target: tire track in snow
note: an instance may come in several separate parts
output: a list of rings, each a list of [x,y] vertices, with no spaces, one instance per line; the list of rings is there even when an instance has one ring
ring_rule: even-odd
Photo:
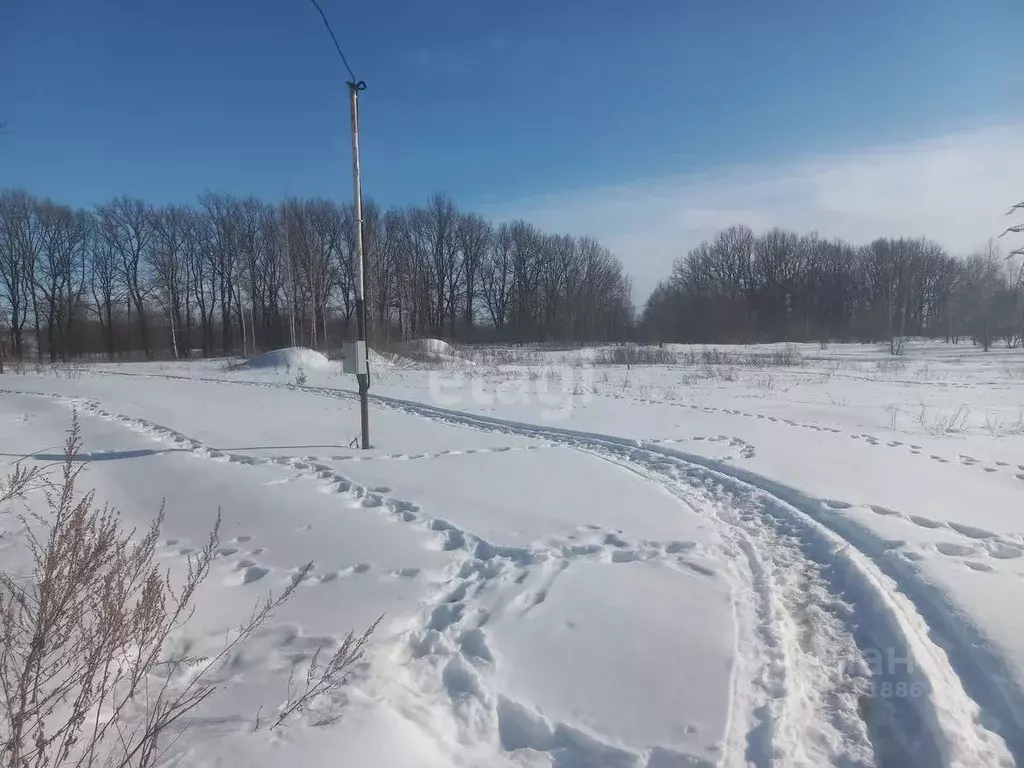
[[[611,436],[577,432],[474,415],[381,396],[372,396],[376,404],[446,423],[551,440],[610,459],[657,479],[669,467],[694,490],[710,486],[731,496],[731,504],[754,503],[758,520],[796,531],[805,553],[831,571],[831,583],[855,601],[855,610],[871,619],[857,623],[862,651],[889,650],[895,659],[908,659],[905,668],[876,670],[876,685],[910,685],[922,695],[889,698],[884,716],[868,715],[868,721],[877,734],[884,731],[887,741],[874,747],[884,757],[893,749],[911,759],[923,758],[922,766],[943,765],[968,767],[1014,764],[1006,743],[1012,744],[1018,761],[1024,740],[1020,722],[1005,702],[979,695],[995,733],[981,724],[983,710],[967,694],[945,651],[931,640],[931,628],[916,607],[881,570],[873,557],[864,553],[825,524],[772,492],[782,487],[741,471],[706,459]],[[308,387],[304,390],[351,400],[355,395],[344,391]],[[913,739],[927,735],[929,743]],[[899,741],[909,739],[901,751]],[[975,696],[986,692],[974,687]]]
[[[764,523],[764,511],[690,469],[681,475],[671,459],[659,457],[646,467],[633,453],[628,458],[614,453],[596,455],[664,487],[690,506],[717,519],[719,532],[728,544],[723,553],[735,565],[736,617],[738,628],[734,704],[728,741],[733,760],[742,754],[747,764],[760,768],[780,762],[790,766],[875,765],[875,748],[859,708],[873,682],[856,642],[845,623],[853,607],[831,593],[820,565],[807,557],[797,536]],[[926,750],[919,762],[912,762],[906,748],[877,763],[881,765],[935,766]]]
[[[495,765],[494,745],[513,755],[520,750],[551,754],[553,767],[591,766],[605,768],[667,768],[710,765],[687,753],[657,745],[637,752],[573,725],[550,719],[528,705],[492,690],[489,681],[499,663],[490,647],[486,624],[506,612],[525,614],[544,601],[555,579],[576,559],[612,564],[654,561],[678,571],[711,579],[715,574],[702,563],[697,542],[633,540],[617,529],[586,526],[567,536],[546,538],[526,547],[496,545],[444,519],[425,517],[418,505],[356,483],[327,466],[305,457],[254,457],[213,448],[178,431],[143,418],[121,415],[105,409],[97,399],[0,389],[0,394],[32,395],[57,400],[87,416],[109,421],[204,459],[243,466],[276,465],[296,470],[304,477],[321,483],[327,491],[344,494],[354,507],[390,514],[397,521],[416,525],[433,533],[439,548],[452,554],[452,564],[441,574],[422,574],[416,569],[394,571],[392,577],[433,579],[432,595],[410,618],[394,622],[391,632],[401,640],[392,650],[405,677],[388,695],[398,695],[400,712],[434,736],[457,729],[460,759],[466,749],[479,752],[477,765]],[[260,580],[270,571],[251,558],[238,562],[241,585]],[[236,546],[221,547],[226,557],[238,553]],[[229,543],[247,543],[252,539],[246,535]],[[324,580],[320,577],[309,575],[306,584]],[[178,539],[166,543],[178,547]]]

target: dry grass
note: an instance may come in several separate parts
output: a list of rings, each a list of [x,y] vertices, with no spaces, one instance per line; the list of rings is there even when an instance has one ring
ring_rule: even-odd
[[[669,365],[677,362],[677,355],[669,350],[659,347],[629,344],[601,350],[594,358],[594,365]]]
[[[939,435],[952,435],[964,433],[968,428],[971,409],[966,406],[962,406],[950,411],[939,409],[937,413],[930,413],[926,405],[920,404],[916,418],[916,422],[924,431]]]
[[[903,358],[885,358],[877,360],[875,364],[875,370],[879,373],[884,375],[901,374],[905,372],[907,364]]]
[[[678,362],[692,366],[723,366],[756,368],[760,369],[774,367],[791,367],[804,365],[804,359],[796,347],[787,344],[787,346],[762,352],[744,352],[714,348],[706,348],[684,352],[678,356]]]

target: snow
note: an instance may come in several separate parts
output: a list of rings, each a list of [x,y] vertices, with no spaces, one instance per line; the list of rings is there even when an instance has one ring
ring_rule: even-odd
[[[219,508],[223,516],[222,551],[185,636],[199,651],[218,642],[267,590],[279,591],[310,560],[314,569],[292,599],[224,674],[223,685],[173,751],[175,765],[255,765],[518,766],[964,766],[1024,765],[1024,352],[913,341],[896,360],[874,344],[784,347],[797,365],[766,364],[779,345],[721,349],[719,362],[706,362],[705,348],[666,345],[681,361],[670,365],[599,365],[602,350],[478,349],[463,353],[476,365],[453,369],[445,342],[418,340],[418,365],[371,365],[371,451],[350,447],[359,427],[354,378],[313,350],[279,350],[235,367],[212,361],[87,366],[82,372],[0,375],[0,454],[45,463],[55,460],[73,408],[81,414],[85,483],[141,526],[167,501],[161,557],[174,569],[202,542]],[[291,665],[383,614],[368,662],[342,693],[317,704],[342,719],[318,728],[313,715],[295,717],[283,731],[253,728],[260,703],[271,712],[283,701]],[[7,515],[0,565],[16,568],[21,555],[16,523]]]
[[[425,356],[455,356],[454,348],[444,340],[433,338],[421,338],[406,341],[401,344],[402,351],[406,354]]]
[[[323,354],[314,350],[300,347],[289,347],[263,353],[235,366],[235,370],[284,369],[288,370],[301,368],[311,370],[327,370],[337,368],[337,364],[332,362]]]

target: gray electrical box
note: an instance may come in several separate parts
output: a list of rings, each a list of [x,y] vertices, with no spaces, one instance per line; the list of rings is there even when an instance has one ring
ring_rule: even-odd
[[[368,374],[367,354],[366,341],[353,341],[351,342],[344,342],[342,348],[342,354],[343,372],[347,374]]]

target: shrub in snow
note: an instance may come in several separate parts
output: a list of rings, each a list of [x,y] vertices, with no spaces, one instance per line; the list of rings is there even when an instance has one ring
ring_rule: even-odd
[[[292,594],[312,566],[308,564],[277,597],[269,595],[256,604],[249,616],[211,657],[192,657],[172,650],[174,639],[192,617],[197,589],[208,576],[218,547],[219,514],[203,549],[189,558],[183,582],[172,586],[171,576],[158,565],[157,550],[164,509],[140,538],[123,526],[118,512],[94,504],[93,493],[78,494],[76,484],[84,465],[75,459],[81,446],[77,416],[68,434],[59,482],[52,482],[44,471],[16,466],[12,475],[0,483],[0,509],[34,489],[44,489],[47,510],[19,516],[31,564],[26,574],[0,571],[0,724],[0,766],[104,766],[149,768],[165,758],[167,732],[218,690],[221,677],[216,673]],[[376,623],[360,636],[351,633],[325,663],[319,649],[301,684],[290,678],[285,702],[270,725],[279,726],[292,714],[303,711],[313,698],[336,691],[362,655]]]
[[[639,346],[630,344],[602,350],[594,357],[594,363],[598,365],[625,364],[674,364],[677,360],[676,355],[669,350],[659,347]]]

